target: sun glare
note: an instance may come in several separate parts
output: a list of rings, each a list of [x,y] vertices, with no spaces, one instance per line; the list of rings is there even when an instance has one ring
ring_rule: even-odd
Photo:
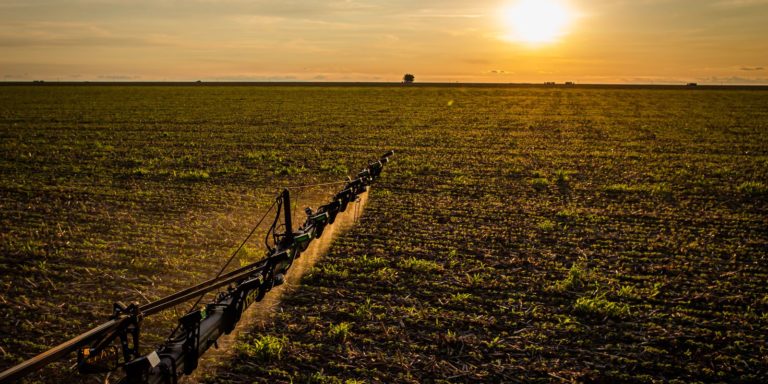
[[[563,1],[555,0],[520,0],[503,10],[502,18],[508,30],[505,38],[510,41],[521,42],[536,45],[556,42],[564,35],[573,17],[572,12]]]

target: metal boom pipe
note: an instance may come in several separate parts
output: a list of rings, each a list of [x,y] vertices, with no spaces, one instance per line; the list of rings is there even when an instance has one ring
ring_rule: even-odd
[[[394,152],[390,150],[377,161],[371,163],[353,179],[348,179],[341,191],[336,194],[331,202],[322,206],[314,215],[310,209],[306,222],[300,226],[298,232],[294,232],[291,214],[289,189],[284,189],[277,200],[283,204],[285,232],[275,236],[280,240],[268,253],[266,258],[141,306],[134,304],[128,307],[116,304],[114,314],[110,320],[53,348],[0,373],[0,384],[16,380],[57,360],[74,351],[80,351],[78,366],[83,373],[93,373],[88,360],[91,353],[97,354],[119,337],[123,349],[125,377],[120,383],[176,383],[179,376],[191,373],[197,366],[198,359],[221,335],[231,333],[243,313],[254,301],[260,301],[271,288],[283,283],[284,275],[297,257],[315,237],[320,237],[325,226],[333,222],[332,218],[339,212],[343,212],[348,204],[356,199],[377,177]],[[202,310],[196,310],[188,313],[179,320],[180,326],[168,341],[150,354],[138,356],[139,323],[143,318],[218,289],[230,284],[226,293],[222,293]],[[95,346],[85,354],[81,348],[94,342]],[[133,348],[129,347],[128,338],[133,335]],[[325,219],[316,222],[318,217]]]
[[[124,319],[113,319],[102,324],[84,333],[30,359],[23,362],[0,373],[0,382],[5,382],[19,379],[33,371],[37,370],[61,358],[71,352],[95,339],[100,338],[103,334],[111,332],[120,327]]]

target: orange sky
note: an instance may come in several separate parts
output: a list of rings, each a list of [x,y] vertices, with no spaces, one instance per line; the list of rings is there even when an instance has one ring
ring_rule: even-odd
[[[0,0],[0,80],[112,80],[325,81],[399,81],[405,72],[415,73],[418,82],[514,82],[575,81],[581,83],[661,83],[768,84],[768,0],[548,0],[568,9],[567,25],[551,43],[531,44],[511,38],[520,20],[541,24],[546,21],[531,15],[503,16],[520,0],[498,1],[408,1],[186,0],[72,0],[68,1],[24,0]]]

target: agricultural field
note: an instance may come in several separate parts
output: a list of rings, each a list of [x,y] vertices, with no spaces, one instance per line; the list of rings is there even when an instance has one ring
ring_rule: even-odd
[[[269,319],[244,329],[230,356],[195,378],[210,383],[273,382],[314,383],[397,382],[766,382],[768,371],[768,90],[723,89],[475,87],[447,86],[44,86],[0,86],[0,370],[34,355],[108,318],[114,301],[148,301],[212,276],[269,205],[280,187],[337,181],[391,148],[397,153],[371,191],[362,217],[333,244]],[[186,307],[148,323],[144,346],[159,342]],[[29,378],[29,382],[87,381],[70,373],[68,360]],[[314,205],[326,198],[333,187],[302,192],[298,205]],[[239,260],[259,257],[257,243]]]

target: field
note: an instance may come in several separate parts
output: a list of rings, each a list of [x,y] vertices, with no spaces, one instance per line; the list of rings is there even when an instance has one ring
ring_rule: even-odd
[[[768,90],[713,89],[476,87],[54,86],[0,86],[0,368],[9,367],[108,318],[113,302],[153,299],[213,275],[266,208],[280,186],[337,181],[390,148],[397,153],[372,191],[361,219],[334,244],[270,320],[246,330],[231,359],[201,376],[204,381],[220,383],[251,382],[337,383],[360,382],[765,382],[768,374]],[[176,314],[149,323],[145,346],[158,342]],[[63,381],[70,363],[62,363],[29,380]],[[307,192],[298,204],[317,204],[330,189]]]

